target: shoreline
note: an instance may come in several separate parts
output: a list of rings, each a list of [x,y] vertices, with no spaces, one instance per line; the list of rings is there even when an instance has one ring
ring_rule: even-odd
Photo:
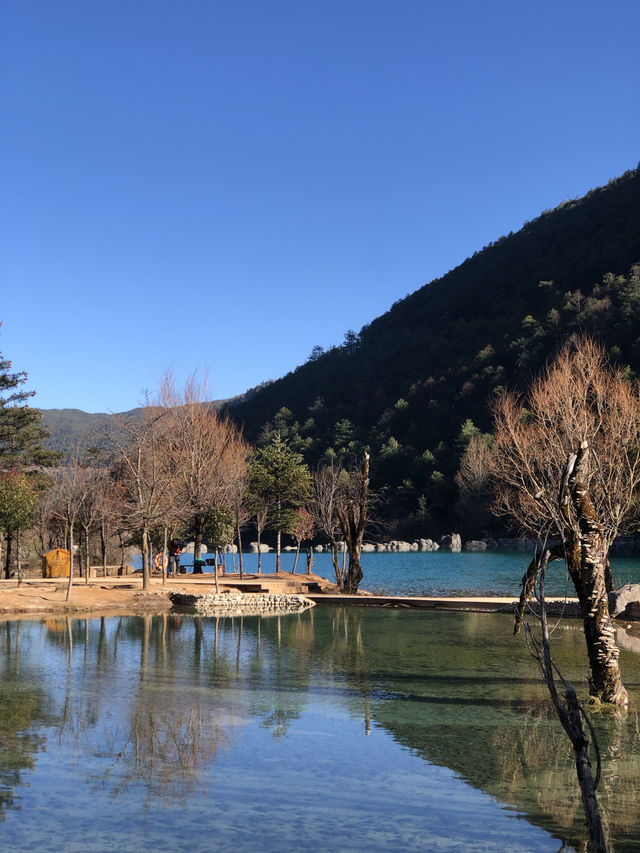
[[[70,602],[66,601],[67,579],[46,579],[0,580],[0,619],[37,618],[53,614],[74,616],[131,615],[168,612],[173,609],[169,593],[210,594],[215,593],[215,583],[209,575],[169,577],[164,585],[160,578],[153,577],[147,590],[142,589],[142,577],[128,576],[117,578],[91,578],[87,584],[83,579],[74,579]],[[419,596],[377,595],[363,590],[355,595],[339,594],[334,585],[319,576],[285,573],[278,575],[248,575],[242,580],[236,575],[219,578],[219,591],[254,593],[267,591],[277,594],[289,594],[293,591],[300,592],[321,606],[371,607],[438,612],[467,612],[512,613],[518,598],[503,596]],[[562,615],[575,618],[581,615],[577,599],[551,598],[547,602],[550,615]],[[318,588],[309,591],[309,586]]]

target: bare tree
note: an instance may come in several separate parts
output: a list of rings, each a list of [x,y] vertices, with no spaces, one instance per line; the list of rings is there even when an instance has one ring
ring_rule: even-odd
[[[294,512],[291,529],[291,533],[296,542],[296,553],[292,570],[292,574],[295,574],[297,564],[301,545],[303,541],[310,541],[313,537],[315,529],[313,519],[307,508],[301,507]]]
[[[78,519],[83,531],[84,547],[85,583],[88,583],[90,575],[90,539],[100,516],[101,509],[102,487],[106,472],[104,470],[86,466],[83,471],[83,475],[85,482],[85,494],[84,499],[79,509]]]
[[[329,541],[337,585],[342,591],[352,594],[356,592],[363,576],[361,561],[361,556],[364,533],[369,519],[369,504],[370,500],[369,483],[369,454],[365,451],[362,468],[348,471],[339,465],[333,464],[316,471],[313,478],[313,501],[311,507],[313,518],[318,532],[325,535]],[[348,569],[340,566],[338,536],[342,536],[349,554]]]
[[[592,340],[582,339],[566,346],[538,380],[534,381],[525,400],[511,393],[504,394],[495,407],[495,443],[493,465],[497,491],[495,511],[515,519],[522,529],[540,537],[557,536],[561,542],[552,555],[564,558],[582,608],[585,635],[590,664],[592,695],[604,701],[624,705],[629,701],[621,681],[618,658],[606,595],[611,586],[608,556],[611,543],[623,524],[629,521],[638,510],[640,475],[640,395],[637,383],[626,381],[621,372],[608,365],[603,349]],[[532,587],[530,581],[522,591],[525,599]]]
[[[156,524],[161,523],[170,512],[173,505],[173,480],[169,460],[169,443],[167,410],[161,406],[148,404],[144,407],[140,421],[124,417],[118,417],[118,426],[127,439],[123,440],[117,435],[109,436],[117,451],[118,461],[114,469],[117,478],[125,488],[128,507],[129,526],[138,533],[142,556],[143,588],[147,589],[150,582],[150,530]]]
[[[317,532],[325,536],[328,541],[338,589],[342,589],[344,579],[339,560],[338,543],[338,538],[340,534],[340,524],[337,511],[337,507],[342,497],[342,489],[341,482],[345,473],[339,464],[334,463],[314,471],[312,479],[312,500],[310,508]]]
[[[107,547],[110,536],[122,529],[126,510],[125,494],[122,484],[118,482],[111,476],[111,472],[104,470],[99,482],[97,522],[100,536],[100,546],[103,576],[107,577]]]
[[[242,537],[242,531],[246,526],[251,516],[250,501],[248,494],[249,482],[248,469],[248,447],[245,446],[241,464],[230,479],[228,490],[228,497],[229,505],[233,512],[235,523],[235,536],[237,544],[239,559],[240,578],[244,577],[244,571]]]
[[[337,505],[337,512],[343,537],[346,543],[349,554],[349,562],[347,571],[344,577],[343,589],[346,594],[355,594],[363,577],[361,562],[361,556],[364,533],[368,519],[369,501],[369,453],[365,451],[362,468],[352,471],[344,481],[341,498]]]
[[[86,475],[86,470],[75,457],[67,466],[57,469],[54,473],[54,484],[51,492],[49,510],[52,516],[60,521],[64,526],[66,543],[70,556],[70,564],[66,600],[69,601],[73,582],[75,545],[74,538],[74,528],[87,496],[88,488],[88,479]]]
[[[486,527],[491,515],[490,508],[493,496],[492,479],[490,437],[479,434],[472,435],[462,456],[458,470],[455,476],[455,481],[458,487],[458,508],[463,524],[468,528],[474,530],[481,530]]]
[[[162,399],[165,410],[169,412],[170,451],[168,455],[175,489],[175,500],[184,518],[192,524],[194,539],[194,564],[200,557],[204,522],[208,511],[216,505],[240,505],[247,466],[248,448],[238,429],[228,417],[221,417],[207,400],[209,396],[206,380],[199,383],[194,376],[189,378],[181,395],[176,392],[172,379],[169,374],[163,382]]]

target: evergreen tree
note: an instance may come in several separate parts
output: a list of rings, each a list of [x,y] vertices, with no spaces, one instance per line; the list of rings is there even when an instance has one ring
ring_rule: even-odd
[[[58,455],[43,448],[43,440],[49,435],[43,424],[40,411],[29,406],[28,401],[36,392],[22,389],[27,377],[26,372],[22,371],[14,373],[10,372],[13,365],[0,354],[0,471],[39,465],[50,465],[57,461]]]
[[[29,526],[35,499],[32,487],[19,472],[24,469],[53,464],[59,459],[59,455],[45,449],[42,442],[49,434],[43,425],[40,411],[29,406],[28,401],[36,392],[22,389],[27,377],[26,371],[11,373],[11,363],[0,355],[0,474],[4,474],[2,485],[2,523],[1,528],[5,535],[6,546],[5,557],[5,576],[10,578],[14,539],[19,532]]]
[[[249,491],[270,507],[268,527],[277,532],[277,548],[276,571],[280,571],[281,539],[282,532],[289,532],[294,520],[292,511],[303,505],[310,492],[310,473],[300,454],[295,452],[285,443],[280,434],[276,433],[270,443],[259,450],[251,470]]]
[[[13,559],[13,541],[21,531],[28,529],[34,523],[37,500],[37,494],[23,474],[12,472],[0,474],[0,530],[5,534],[7,544],[5,556],[5,578],[11,578],[11,567]]]

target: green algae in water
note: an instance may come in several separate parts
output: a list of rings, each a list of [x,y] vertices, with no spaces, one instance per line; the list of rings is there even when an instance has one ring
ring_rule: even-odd
[[[75,851],[120,850],[387,850],[556,851],[562,842],[578,848],[584,836],[583,817],[570,748],[552,712],[535,667],[520,638],[512,638],[511,618],[484,614],[432,614],[371,609],[348,610],[317,608],[297,616],[214,619],[169,615],[2,623],[0,630],[0,734],[0,811],[5,848]],[[605,761],[600,796],[617,851],[638,849],[640,842],[640,785],[637,711],[624,716],[601,712],[595,720]],[[563,672],[585,693],[586,657],[579,622],[566,622],[554,632],[554,655]],[[623,676],[635,709],[640,706],[640,657],[622,651]]]

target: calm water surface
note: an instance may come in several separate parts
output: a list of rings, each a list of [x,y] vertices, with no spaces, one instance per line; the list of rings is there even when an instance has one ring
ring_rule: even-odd
[[[583,837],[583,817],[570,754],[522,641],[511,637],[512,623],[509,616],[315,608],[296,616],[217,619],[180,615],[0,622],[0,812],[6,850],[339,851],[418,850],[495,851],[557,851],[563,842],[578,847]],[[602,712],[596,719],[605,761],[601,797],[618,851],[640,850],[640,771],[639,760],[640,655],[622,650],[622,667],[634,710],[624,717]],[[554,632],[555,657],[565,673],[584,690],[585,654],[577,622],[567,622]],[[624,633],[621,638],[629,648],[640,639]]]
[[[362,588],[375,592],[404,595],[519,595],[520,581],[531,559],[531,555],[511,552],[460,553],[442,552],[408,552],[402,553],[367,553],[362,556],[364,576]],[[640,582],[640,557],[630,558],[612,558],[612,572],[615,586]],[[552,563],[547,576],[547,592],[551,595],[563,595],[566,587],[566,569],[559,563]],[[336,580],[329,553],[314,554],[313,571],[330,580]],[[244,570],[254,573],[257,569],[257,554],[243,554]],[[266,573],[275,571],[275,553],[262,555],[262,570]],[[282,557],[282,570],[292,570],[295,553],[284,553]],[[228,571],[238,567],[238,557],[226,556]],[[303,553],[298,560],[297,572],[306,571],[306,557]],[[193,556],[184,555],[183,562],[192,564]]]

